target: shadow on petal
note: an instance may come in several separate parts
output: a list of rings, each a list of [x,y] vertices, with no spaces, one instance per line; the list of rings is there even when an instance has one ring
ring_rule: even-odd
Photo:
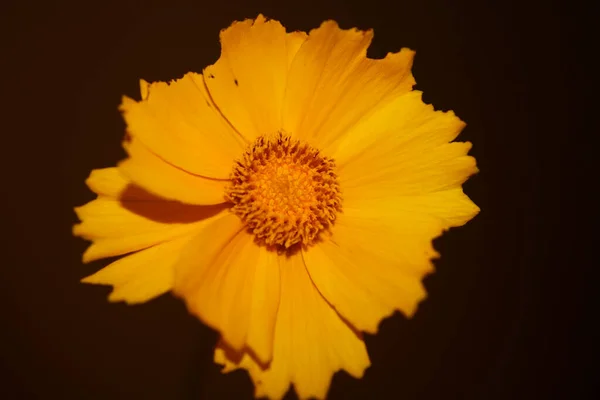
[[[186,204],[179,202],[162,198],[150,193],[138,186],[130,184],[125,189],[119,197],[122,207],[131,212],[146,218],[157,222],[169,224],[180,223],[191,223],[212,217],[224,210],[230,208],[230,203],[225,203],[203,206]]]

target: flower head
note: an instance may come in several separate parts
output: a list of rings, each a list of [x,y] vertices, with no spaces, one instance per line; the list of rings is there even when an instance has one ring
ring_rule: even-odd
[[[84,262],[117,255],[126,255],[83,281],[115,287],[108,300],[140,303],[170,291],[184,300],[190,312],[222,335],[214,359],[227,370],[246,368],[255,383],[255,395],[281,399],[292,383],[300,398],[325,398],[333,373],[341,369],[360,378],[370,363],[360,332],[376,333],[381,320],[398,310],[410,318],[426,295],[421,279],[433,270],[433,239],[449,228],[463,225],[480,211],[462,191],[461,184],[476,171],[475,159],[467,155],[471,143],[453,142],[465,124],[451,112],[440,112],[423,103],[411,72],[414,51],[404,49],[379,60],[367,59],[366,52],[373,36],[371,31],[343,30],[330,20],[309,33],[287,32],[279,22],[262,17],[235,23],[221,33],[222,56],[201,74],[190,73],[170,84],[141,82],[141,101],[124,98],[121,106],[129,133],[123,144],[129,156],[116,167],[92,171],[87,184],[99,197],[76,210],[81,221],[73,232],[93,242],[84,255]]]

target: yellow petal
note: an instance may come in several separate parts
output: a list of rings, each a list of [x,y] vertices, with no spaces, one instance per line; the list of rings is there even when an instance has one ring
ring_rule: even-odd
[[[133,304],[145,302],[171,290],[173,283],[173,267],[182,248],[190,238],[186,236],[181,238],[163,243],[120,259],[116,261],[94,274],[83,279],[82,282],[87,283],[105,285],[112,285],[114,288],[109,297],[110,302],[124,301],[129,304]]]
[[[190,311],[211,327],[221,332],[222,337],[229,345],[238,350],[247,348],[255,354],[262,363],[268,363],[272,357],[273,335],[276,314],[279,303],[279,268],[276,254],[256,245],[251,235],[246,232],[242,223],[237,216],[227,213],[205,226],[188,245],[182,254],[176,268],[176,278],[174,292],[185,300]]]
[[[425,104],[422,100],[422,91],[412,91],[395,98],[386,104],[379,107],[352,127],[329,153],[335,158],[338,166],[343,166],[356,158],[369,160],[378,158],[376,154],[370,154],[382,147],[390,151],[406,153],[414,150],[420,152],[428,148],[432,148],[453,141],[465,126],[464,122],[459,119],[452,111],[447,112],[435,111],[432,105]]]
[[[370,363],[364,343],[359,336],[346,325],[332,308],[328,305],[310,280],[300,255],[289,257],[280,257],[281,270],[281,300],[277,316],[273,359],[268,368],[264,369],[254,361],[253,357],[247,353],[240,354],[232,351],[220,343],[215,352],[215,362],[225,365],[225,372],[238,368],[247,369],[255,384],[255,397],[282,398],[292,382],[300,399],[314,398],[323,399],[327,394],[332,376],[336,371],[344,369],[352,376],[360,378]]]
[[[134,185],[116,168],[106,168],[92,171],[86,182],[92,191],[98,194],[98,198],[74,210],[81,222],[73,227],[73,234],[94,241],[83,255],[83,261],[87,262],[106,257],[116,256],[143,249],[186,234],[198,228],[200,223],[228,207],[224,204],[209,206],[195,206],[162,199]]]
[[[143,100],[147,100],[149,93],[150,83],[142,79],[141,78],[139,83],[140,85],[140,91],[141,99]]]
[[[83,262],[89,262],[102,258],[120,255],[139,250],[188,234],[198,228],[203,221],[215,215],[225,209],[225,205],[207,206],[193,206],[170,201],[165,201],[155,198],[151,200],[124,200],[105,197],[100,197],[74,210],[82,222],[74,226],[73,233],[93,242],[83,255]]]
[[[221,56],[217,62],[203,71],[204,80],[213,100],[227,120],[250,141],[261,135],[278,132],[281,128],[281,108],[287,80],[288,64],[305,38],[301,33],[286,34],[285,28],[278,22],[273,20],[267,20],[260,14],[255,20],[247,20],[233,23],[230,27],[222,31],[220,37],[222,50]]]
[[[344,195],[344,203],[357,198],[380,198],[394,196],[405,196],[426,194],[432,192],[452,189],[458,187],[477,171],[475,159],[467,154],[471,147],[471,143],[453,142],[436,147],[424,152],[417,152],[396,148],[396,153],[383,144],[371,150],[360,160],[355,159],[338,170],[340,182]]]
[[[148,201],[153,202],[168,201],[151,193],[136,185],[126,176],[122,172],[118,167],[109,167],[111,168],[98,169],[92,170],[89,176],[85,181],[87,186],[100,197],[114,199],[118,199],[124,202]]]
[[[303,254],[308,270],[313,281],[325,298],[357,329],[371,333],[376,333],[381,319],[390,316],[396,309],[408,316],[412,316],[419,302],[425,298],[426,293],[421,283],[422,277],[433,269],[430,260],[435,254],[431,246],[431,237],[437,236],[441,230],[434,222],[424,226],[426,222],[413,218],[405,222],[421,224],[403,232],[396,232],[392,226],[367,220],[355,219],[343,215],[338,218],[332,238],[310,249]]]
[[[460,186],[452,189],[411,196],[395,196],[393,192],[386,196],[377,197],[363,196],[353,196],[345,200],[344,207],[344,213],[350,215],[360,215],[374,219],[384,219],[388,218],[399,219],[407,218],[407,215],[418,215],[435,218],[443,229],[461,226],[476,216],[480,210],[464,193]]]
[[[239,157],[244,149],[244,142],[222,117],[212,103],[204,85],[201,75],[191,73],[169,84],[160,82],[150,85],[143,83],[140,88],[144,99],[139,102],[124,97],[121,107],[127,124],[128,133],[133,137],[138,139],[155,154],[165,161],[190,173],[207,177],[221,179],[228,178],[234,159]]]
[[[307,268],[313,281],[325,298],[357,329],[371,333],[375,333],[381,320],[398,310],[410,317],[416,311],[417,305],[427,296],[420,280],[433,269],[431,259],[437,256],[431,241],[449,227],[463,225],[480,211],[463,193],[461,188],[448,191],[432,193],[426,195],[372,200],[356,198],[346,204],[343,214],[339,215],[331,238],[303,253]]]
[[[224,191],[228,181],[224,180],[209,179],[189,173],[166,162],[150,150],[140,141],[134,138],[123,144],[130,157],[119,164],[119,171],[137,185],[156,195],[165,199],[176,200],[184,203],[200,205],[206,205],[217,204],[225,202]],[[230,162],[229,167],[233,167]]]
[[[289,70],[298,51],[302,45],[306,40],[308,36],[305,32],[297,31],[286,34],[286,38],[287,64],[288,70]]]
[[[471,143],[449,142],[455,139],[465,125],[453,112],[435,112],[432,106],[423,104],[420,92],[412,92],[401,96],[364,119],[351,130],[335,149],[329,152],[336,160],[340,182],[343,188],[345,202],[352,197],[361,198],[377,198],[393,195],[398,196],[417,195],[454,188],[460,185],[471,175],[477,172],[475,159],[467,154],[471,147]]]
[[[124,175],[117,167],[111,167],[107,168],[92,170],[85,183],[93,192],[102,197],[117,198],[123,201],[159,201],[164,200],[133,184],[131,180]]]
[[[415,82],[411,73],[411,69],[414,52],[405,48],[394,54],[389,54],[382,60],[367,59],[366,52],[373,36],[373,31],[341,30],[334,21],[326,21],[320,27],[310,32],[308,38],[296,55],[290,69],[286,94],[283,105],[283,124],[284,130],[322,149],[326,147],[340,137],[355,124],[375,109],[403,93],[410,91]]]
[[[120,171],[115,166],[110,168],[107,168],[92,170],[89,176],[86,180],[86,185],[95,193],[102,196],[119,197],[131,183],[131,181],[122,175]]]

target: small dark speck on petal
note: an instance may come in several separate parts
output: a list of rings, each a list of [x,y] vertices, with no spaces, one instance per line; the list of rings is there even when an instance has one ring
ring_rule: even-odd
[[[215,76],[211,73],[210,75],[209,73],[209,78],[213,79],[214,77]]]
[[[237,87],[238,85],[238,80],[236,79],[234,79],[234,83]]]

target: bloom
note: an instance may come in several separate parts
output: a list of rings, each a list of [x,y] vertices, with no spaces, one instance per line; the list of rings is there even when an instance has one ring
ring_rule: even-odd
[[[191,73],[169,84],[141,82],[141,101],[124,98],[121,106],[129,133],[123,144],[129,156],[116,167],[92,171],[87,184],[99,197],[76,210],[81,221],[73,232],[93,242],[83,256],[84,261],[128,254],[83,281],[115,287],[108,300],[139,303],[170,291],[184,300],[190,312],[222,334],[214,358],[227,371],[242,367],[250,373],[258,397],[282,398],[292,383],[300,398],[325,398],[333,373],[341,369],[360,378],[370,363],[360,332],[376,333],[381,320],[398,310],[410,317],[426,294],[420,280],[434,269],[431,260],[437,256],[431,241],[446,229],[464,224],[478,213],[478,207],[462,192],[461,184],[477,170],[474,158],[467,155],[471,143],[452,142],[466,125],[452,112],[440,112],[423,103],[411,72],[414,52],[405,48],[378,61],[365,57],[373,32],[341,29],[331,20],[308,33],[287,31],[279,22],[259,17],[235,23],[221,33],[222,57],[201,74]]]

